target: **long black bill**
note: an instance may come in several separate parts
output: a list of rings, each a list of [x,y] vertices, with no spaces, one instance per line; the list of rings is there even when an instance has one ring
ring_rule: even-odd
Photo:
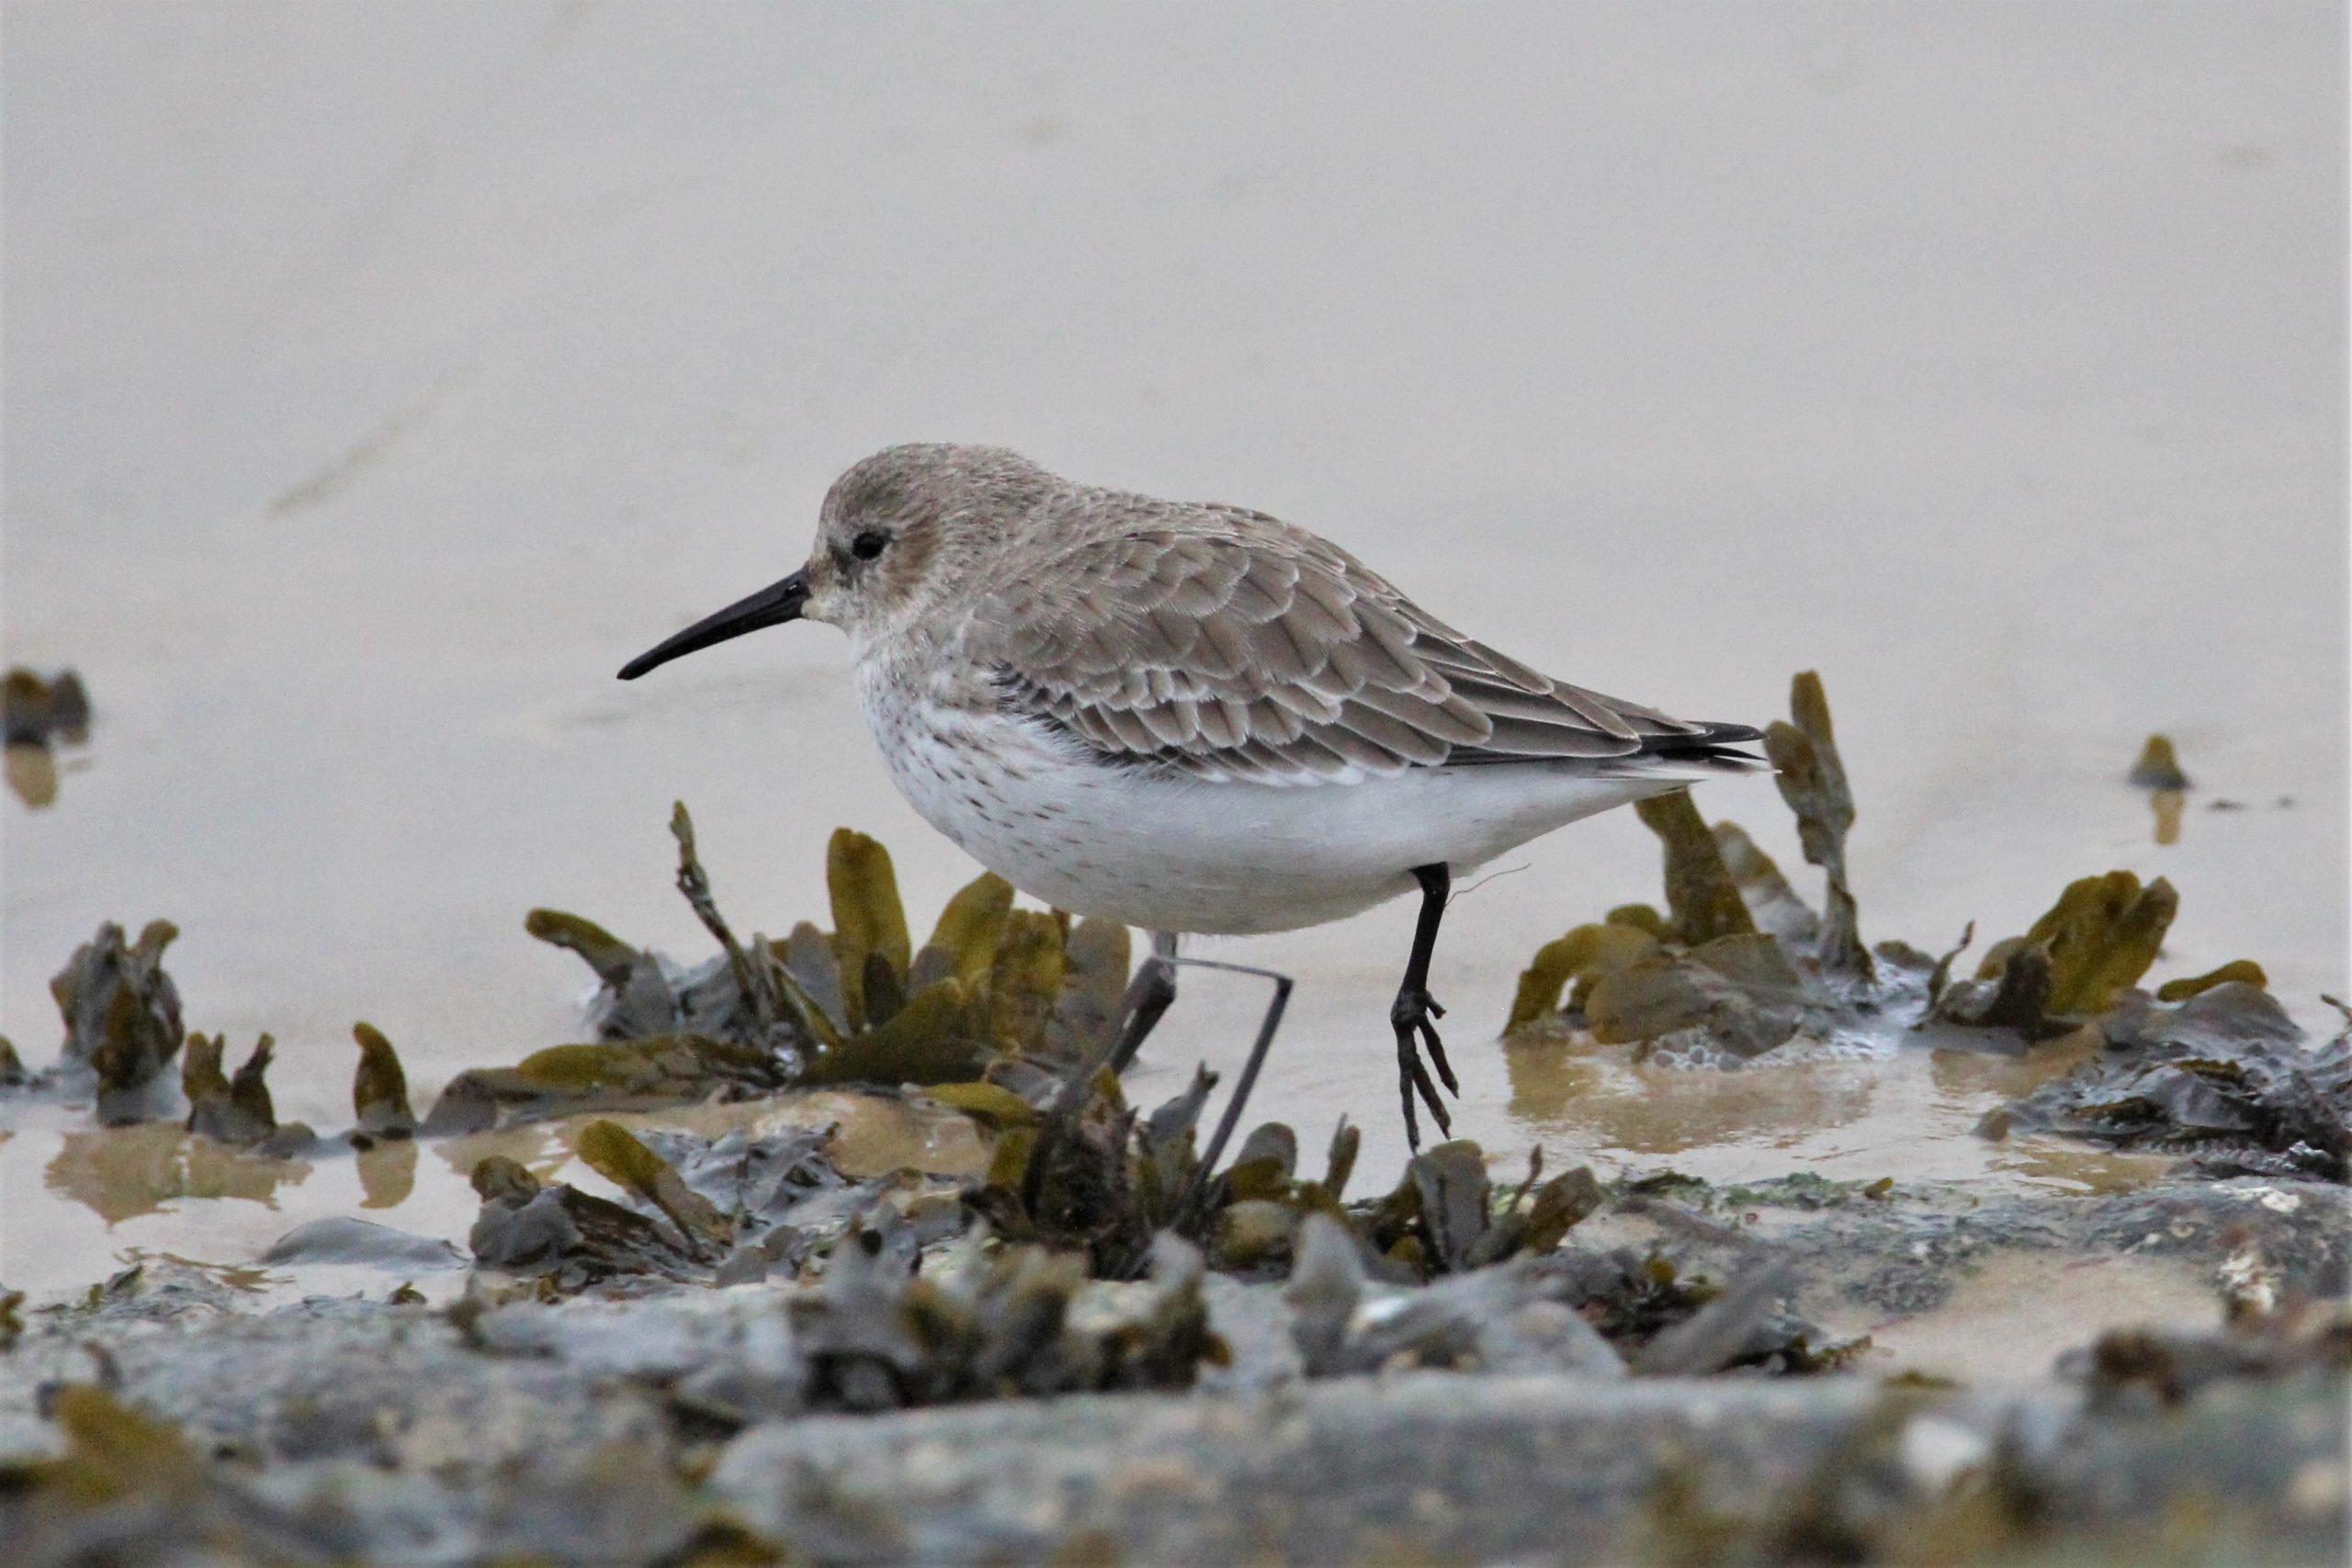
[[[809,583],[805,569],[693,625],[626,664],[618,672],[619,680],[633,680],[674,659],[763,628],[798,618],[809,594]]]

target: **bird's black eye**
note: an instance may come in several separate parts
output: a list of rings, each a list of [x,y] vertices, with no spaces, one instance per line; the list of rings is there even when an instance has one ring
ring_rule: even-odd
[[[883,532],[869,529],[859,533],[852,541],[851,553],[859,560],[870,561],[879,557],[889,543],[889,536]]]

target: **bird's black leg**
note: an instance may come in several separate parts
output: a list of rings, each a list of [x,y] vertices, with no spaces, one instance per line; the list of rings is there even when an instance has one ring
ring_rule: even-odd
[[[1431,1021],[1445,1014],[1427,989],[1429,969],[1450,887],[1450,873],[1443,863],[1412,868],[1423,894],[1411,953],[1390,1015],[1396,1042],[1402,1102],[1409,1146],[1419,1149],[1419,1131],[1415,1102],[1416,1093],[1426,1103],[1442,1134],[1450,1136],[1450,1119],[1420,1059],[1419,1047],[1425,1047],[1446,1089],[1459,1095],[1458,1084]]]
[[[1122,1005],[1123,1019],[1121,1032],[1105,1063],[1114,1074],[1123,1074],[1134,1059],[1140,1047],[1176,997],[1175,967],[1170,962],[1177,953],[1177,937],[1173,932],[1152,932],[1153,956],[1146,960],[1131,981]]]
[[[1272,982],[1273,991],[1254,1043],[1214,1134],[1196,1164],[1194,1172],[1173,1211],[1182,1224],[1237,1127],[1282,1020],[1294,985],[1292,977],[1262,968],[1209,961],[1175,959],[1170,961],[1254,976]]]

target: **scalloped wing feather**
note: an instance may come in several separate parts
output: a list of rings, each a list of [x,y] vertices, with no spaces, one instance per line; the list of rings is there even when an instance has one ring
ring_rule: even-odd
[[[1738,727],[1695,724],[1553,680],[1447,626],[1336,546],[1257,513],[1163,504],[1152,523],[1071,543],[1045,569],[982,595],[967,624],[962,657],[990,676],[1001,701],[1054,724],[1105,757],[1204,778],[1303,784],[1427,767],[1520,761],[1610,761],[1732,742],[1753,735]]]

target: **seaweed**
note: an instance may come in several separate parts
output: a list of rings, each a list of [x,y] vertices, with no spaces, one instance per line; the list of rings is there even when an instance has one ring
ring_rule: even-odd
[[[58,791],[59,773],[53,749],[58,744],[78,745],[85,740],[90,714],[86,694],[77,675],[69,670],[48,681],[25,668],[11,667],[0,690],[0,729],[5,729],[6,779],[11,789],[27,807],[39,809],[53,804]]]
[[[2157,1000],[2164,1002],[2183,1001],[2222,984],[2234,982],[2248,984],[2259,989],[2267,987],[2267,976],[2258,964],[2242,959],[2224,964],[2200,976],[2175,979],[2158,987],[2154,994]]]
[[[1700,817],[1687,789],[1636,802],[1637,816],[1662,840],[1665,859],[1665,889],[1675,935],[1693,947],[1714,939],[1753,933],[1757,928],[1726,865],[1717,840]]]
[[[932,1085],[977,1079],[986,1066],[985,1045],[971,1028],[972,998],[961,982],[948,977],[926,987],[861,1032],[820,1036],[822,1044],[803,1067],[797,1081],[811,1086],[854,1083]],[[875,953],[867,978],[866,994],[885,993],[894,977]]]
[[[274,1037],[264,1032],[233,1077],[223,1075],[224,1038],[194,1032],[187,1034],[181,1085],[191,1108],[186,1125],[189,1132],[236,1146],[262,1145],[266,1153],[289,1153],[311,1141],[311,1129],[298,1122],[280,1129],[265,1077],[275,1054]]]
[[[1401,1366],[1509,1371],[1562,1371],[1603,1377],[1623,1376],[1625,1368],[1616,1352],[1575,1310],[1575,1283],[1566,1275],[1536,1269],[1528,1258],[1409,1290],[1376,1283],[1368,1271],[1361,1240],[1340,1217],[1319,1213],[1306,1215],[1298,1236],[1298,1258],[1283,1294],[1293,1312],[1292,1337],[1308,1378],[1364,1374]]]
[[[1586,1167],[1544,1182],[1539,1155],[1526,1180],[1500,1206],[1492,1202],[1476,1145],[1455,1143],[1419,1156],[1396,1192],[1374,1206],[1306,1214],[1300,1224],[1286,1295],[1294,1310],[1294,1338],[1310,1377],[1365,1371],[1398,1363],[1495,1370],[1565,1370],[1594,1374],[1695,1375],[1738,1368],[1770,1373],[1816,1372],[1848,1366],[1868,1341],[1835,1341],[1781,1305],[1794,1280],[1778,1266],[1750,1269],[1727,1292],[1683,1272],[1665,1255],[1565,1246],[1568,1231],[1602,1205],[1603,1190]]]
[[[2032,1039],[2054,1036],[2109,1010],[2152,964],[2177,908],[2177,894],[2162,876],[2143,887],[2135,874],[2120,870],[2074,881],[2024,936],[1996,943],[1981,962],[1974,980],[1949,984],[1936,1001],[1935,1017],[1948,1023],[2010,1028]]]
[[[1584,987],[1598,976],[1658,953],[1661,938],[1630,922],[1621,921],[1614,913],[1603,923],[1580,925],[1540,949],[1520,978],[1505,1032],[1512,1033],[1546,1021],[1560,1009],[1564,990],[1576,986],[1569,1006],[1581,1012],[1585,1001]]]
[[[352,1032],[360,1053],[353,1081],[353,1102],[357,1130],[355,1139],[406,1139],[414,1134],[417,1122],[410,1104],[404,1070],[391,1042],[370,1023],[355,1021]]]
[[[483,1202],[468,1239],[477,1264],[514,1275],[546,1279],[555,1290],[573,1291],[618,1275],[652,1275],[678,1279],[691,1278],[699,1260],[691,1247],[645,1214],[562,1183],[544,1183],[527,1168],[505,1156],[492,1155],[476,1165],[469,1180]]]
[[[702,1283],[733,1284],[764,1280],[776,1264],[795,1274],[857,1217],[883,1199],[904,1207],[923,1246],[960,1234],[963,1213],[944,1180],[925,1191],[910,1173],[853,1186],[826,1153],[832,1128],[790,1128],[760,1136],[740,1128],[715,1139],[676,1130],[631,1131],[610,1120],[598,1120],[573,1135],[574,1151],[584,1164],[621,1190],[619,1203],[541,1180],[516,1161],[494,1155],[476,1164],[472,1179],[484,1202],[473,1234],[478,1262],[539,1280],[557,1295],[629,1274]]]
[[[816,1407],[869,1411],[1012,1395],[1192,1386],[1204,1362],[1222,1362],[1227,1352],[1209,1329],[1200,1251],[1177,1237],[1162,1235],[1151,1247],[1149,1283],[1143,1293],[1087,1312],[1087,1272],[1082,1258],[1034,1245],[990,1247],[983,1230],[971,1233],[939,1269],[917,1272],[918,1240],[904,1219],[885,1206],[874,1209],[836,1247],[823,1282],[786,1303],[793,1332],[808,1366],[808,1401]]]
[[[1185,1092],[1144,1118],[1125,1107],[1115,1083],[1103,1082],[1076,1133],[1060,1145],[1035,1205],[1023,1202],[1023,1174],[1035,1146],[1026,1126],[1002,1134],[987,1183],[966,1193],[967,1204],[1012,1238],[1083,1251],[1095,1276],[1125,1279],[1138,1259],[1138,1238],[1172,1234],[1204,1249],[1209,1266],[1247,1280],[1290,1280],[1301,1352],[1317,1376],[1371,1367],[1398,1356],[1427,1365],[1592,1365],[1585,1325],[1554,1321],[1570,1307],[1633,1344],[1693,1314],[1715,1293],[1703,1284],[1682,1284],[1664,1262],[1577,1252],[1566,1245],[1572,1231],[1602,1205],[1604,1191],[1588,1167],[1545,1179],[1540,1150],[1524,1179],[1498,1195],[1476,1144],[1453,1140],[1413,1156],[1392,1191],[1351,1205],[1341,1201],[1361,1140],[1344,1121],[1334,1134],[1319,1180],[1305,1179],[1294,1133],[1278,1122],[1251,1132],[1228,1167],[1210,1177],[1191,1141],[1213,1079],[1203,1070]],[[1739,1357],[1769,1371],[1811,1371],[1836,1364],[1847,1348],[1813,1349],[1819,1332],[1775,1312],[1767,1329],[1745,1325]],[[1356,1321],[1357,1309],[1375,1283],[1384,1302],[1374,1325]],[[1316,1255],[1337,1238],[1344,1238],[1343,1258]]]
[[[1220,1269],[1260,1275],[1278,1274],[1286,1265],[1300,1216],[1319,1210],[1336,1213],[1361,1145],[1361,1133],[1342,1117],[1333,1133],[1320,1181],[1299,1177],[1297,1136],[1282,1122],[1263,1123],[1246,1135],[1229,1166],[1216,1168],[1250,1094],[1254,1070],[1280,1021],[1282,986],[1251,1055],[1205,1149],[1195,1146],[1199,1121],[1217,1077],[1202,1067],[1183,1091],[1145,1116],[1127,1107],[1118,1077],[1104,1067],[1085,1094],[1074,1083],[1060,1087],[1053,1108],[1033,1126],[1024,1120],[1001,1133],[987,1180],[966,1194],[967,1204],[1009,1235],[1084,1251],[1102,1277],[1128,1279],[1143,1265],[1154,1235],[1168,1231],[1206,1249]]]
[[[833,931],[801,922],[782,941],[738,940],[717,907],[685,807],[677,806],[671,825],[679,847],[678,886],[723,952],[692,970],[630,945],[582,917],[537,908],[525,921],[530,934],[578,954],[600,978],[590,1018],[605,1044],[694,1036],[766,1054],[774,1059],[763,1086],[976,1084],[1005,1062],[1030,1059],[1065,1069],[1115,1032],[1130,960],[1125,927],[1016,908],[1011,884],[985,874],[950,898],[927,942],[913,947],[888,852],[873,838],[842,828],[828,841],[827,870]],[[585,1107],[548,1103],[509,1113],[540,1114]],[[978,1096],[1001,1114],[1002,1100]]]
[[[1127,1106],[1118,1077],[1106,1069],[1098,1074],[1091,1095],[1070,1096],[1045,1119],[1013,1118],[1001,1130],[986,1179],[965,1193],[967,1206],[1007,1235],[1085,1253],[1100,1277],[1127,1279],[1146,1263],[1154,1235],[1166,1230],[1211,1249],[1220,1268],[1274,1268],[1285,1259],[1296,1206],[1328,1189],[1294,1180],[1296,1140],[1289,1128],[1272,1122],[1246,1137],[1232,1165],[1213,1179],[1210,1168],[1247,1095],[1247,1075],[1207,1152],[1196,1150],[1197,1125],[1217,1077],[1201,1067],[1182,1092],[1143,1117]],[[1343,1120],[1335,1136],[1327,1178],[1345,1183],[1357,1140]],[[1065,1119],[1050,1142],[1044,1136],[1055,1113]]]
[[[66,1452],[56,1458],[34,1461],[8,1480],[32,1493],[31,1537],[36,1540],[51,1529],[60,1531],[65,1518],[137,1498],[155,1507],[187,1502],[207,1490],[210,1482],[197,1450],[176,1429],[120,1401],[104,1388],[89,1384],[65,1384],[50,1394],[46,1412],[66,1439]]]
[[[2186,793],[2194,785],[2178,763],[2172,739],[2162,734],[2151,734],[2127,778],[2128,783],[2149,791],[2154,823],[2154,841],[2160,845],[2174,845],[2179,840],[2186,805]],[[2215,801],[2212,809],[2234,808],[2236,802]]]
[[[2149,736],[2127,777],[2127,783],[2154,791],[2185,791],[2191,787],[2191,782],[2180,766],[2172,739],[2161,732]]]
[[[1544,1181],[1541,1149],[1532,1156],[1530,1173],[1503,1205],[1495,1204],[1481,1147],[1467,1140],[1454,1140],[1413,1156],[1396,1188],[1383,1199],[1344,1214],[1369,1253],[1397,1266],[1389,1272],[1409,1280],[1472,1272],[1523,1254],[1542,1258],[1557,1250],[1570,1229],[1600,1207],[1600,1190],[1589,1168],[1579,1167]]]
[[[2081,1138],[2109,1147],[2190,1156],[2201,1174],[2292,1177],[2342,1182],[2352,1180],[2352,1032],[2315,1049],[2269,994],[2243,981],[2224,981],[2175,1004],[2157,1003],[2134,991],[2102,1023],[2103,1047],[2091,1061],[1989,1114],[1979,1130],[1991,1138],[2041,1131]]]
[[[975,1211],[1009,1236],[1087,1253],[1095,1274],[1125,1279],[1143,1258],[1154,1230],[1177,1221],[1177,1206],[1193,1189],[1199,1167],[1192,1153],[1192,1134],[1206,1096],[1187,1091],[1141,1121],[1125,1104],[1117,1077],[1106,1070],[1053,1145],[1040,1155],[1039,1131],[1019,1126],[999,1136],[993,1162],[983,1182],[966,1195]]]
[[[670,1163],[616,1122],[602,1119],[582,1129],[574,1145],[583,1163],[670,1220],[683,1237],[689,1254],[700,1262],[722,1257],[734,1242],[734,1224],[707,1199],[687,1185]]]
[[[168,1087],[163,1074],[183,1045],[184,1034],[178,989],[162,965],[163,953],[180,933],[170,921],[158,919],[146,925],[135,944],[127,942],[121,926],[104,923],[91,941],[80,946],[50,985],[67,1028],[61,1056],[69,1068],[85,1069],[96,1077],[99,1121],[110,1125],[145,1119],[160,1108],[159,1089]]]
[[[1738,824],[1726,819],[1716,822],[1711,829],[1723,866],[1753,919],[1755,929],[1767,932],[1795,952],[1812,952],[1821,941],[1821,919],[1801,897],[1776,863]]]
[[[1644,959],[1602,975],[1593,985],[1582,1009],[1594,1040],[1603,1043],[1667,1042],[1682,1035],[1742,1058],[1758,1055],[1788,1041],[1804,1021],[1808,999],[1801,978],[1774,938],[1752,931],[1713,939],[1681,954]]]
[[[679,1032],[716,1032],[737,1008],[732,975],[721,961],[683,977],[658,955],[633,948],[592,921],[560,911],[538,908],[526,913],[524,930],[534,938],[578,955],[597,976],[601,986],[588,1010],[588,1022],[599,1041],[616,1042]]]
[[[1871,1347],[1868,1336],[1838,1340],[1788,1312],[1783,1303],[1797,1283],[1794,1271],[1782,1260],[1754,1265],[1688,1315],[1659,1329],[1629,1359],[1631,1370],[1643,1376],[1695,1376],[1742,1369],[1789,1375],[1809,1375],[1846,1369]]]
[[[2058,1371],[2083,1383],[2094,1412],[2140,1414],[2179,1406],[2215,1384],[2352,1372],[2352,1314],[2340,1303],[2299,1303],[2285,1310],[2245,1315],[2217,1332],[2138,1328],[2109,1330],[2089,1347],[2063,1358]]]
[[[679,1034],[707,1037],[779,1058],[787,1071],[809,1043],[790,1017],[779,974],[781,958],[756,936],[749,945],[740,942],[716,905],[709,876],[699,860],[691,817],[681,803],[674,806],[670,827],[678,848],[677,887],[721,948],[720,955],[686,971],[656,953],[634,948],[591,920],[561,911],[538,908],[525,917],[526,933],[580,956],[599,977],[600,988],[590,1007],[590,1021],[600,1042],[616,1043]]]
[[[59,739],[75,743],[85,739],[91,716],[88,695],[77,673],[69,668],[46,680],[26,667],[11,667],[0,685],[0,732],[5,732],[5,744],[46,746]]]
[[[1231,1164],[1202,1194],[1206,1207],[1215,1213],[1210,1256],[1218,1268],[1231,1272],[1256,1273],[1287,1263],[1299,1224],[1306,1214],[1337,1205],[1329,1185],[1297,1182],[1297,1142],[1288,1125],[1270,1122],[1250,1132]],[[1335,1135],[1334,1156],[1326,1168],[1343,1180],[1355,1151],[1344,1121]],[[1194,1219],[1180,1201],[1174,1219],[1181,1224]],[[1197,1175],[1186,1186],[1199,1186]]]
[[[534,1053],[511,1068],[468,1069],[449,1080],[418,1131],[427,1137],[481,1131],[548,1117],[594,1111],[645,1110],[721,1098],[739,1099],[774,1091],[787,1081],[774,1056],[754,1047],[695,1034],[672,1034],[617,1043],[558,1045]]]
[[[1642,905],[1613,908],[1602,923],[1577,927],[1539,951],[1520,981],[1505,1033],[1564,1026],[1606,1043],[1641,1043],[1645,1050],[1704,1061],[1744,1061],[1798,1039],[1822,1040],[1863,1028],[1884,989],[1857,933],[1852,897],[1845,886],[1844,840],[1854,812],[1820,682],[1809,672],[1793,682],[1792,705],[1798,722],[1775,724],[1768,739],[1808,859],[1826,869],[1829,917],[1815,914],[1775,863],[1735,822],[1703,823],[1686,791],[1638,802],[1639,816],[1662,841],[1668,917]]]
[[[842,1191],[848,1182],[826,1154],[831,1128],[788,1128],[758,1136],[740,1128],[711,1140],[688,1132],[648,1129],[639,1140],[655,1156],[669,1165],[686,1186],[710,1202],[740,1239],[752,1239],[754,1230],[786,1225],[808,1201]]]
[[[1806,861],[1826,870],[1826,892],[1818,943],[1824,969],[1867,982],[1873,975],[1871,961],[1859,933],[1856,904],[1847,883],[1844,840],[1857,816],[1819,674],[1805,671],[1792,679],[1791,704],[1793,723],[1775,720],[1767,729],[1763,741],[1781,795],[1797,818],[1801,846]]]
[[[1563,1252],[1558,1264],[1574,1284],[1573,1299],[1589,1323],[1624,1354],[1635,1355],[1660,1334],[1690,1318],[1722,1293],[1711,1281],[1687,1273],[1662,1252],[1639,1253],[1621,1247],[1605,1251]]]
[[[1062,932],[1060,978],[1040,1037],[1023,1045],[1023,1055],[1065,1073],[1088,1059],[1101,1043],[1115,1036],[1123,1021],[1132,965],[1131,934],[1125,924],[1082,917]]]
[[[1639,906],[1612,910],[1605,922],[1578,926],[1538,950],[1521,977],[1504,1034],[1581,1033],[1598,1044],[1634,1044],[1639,1056],[1684,1065],[1732,1066],[1804,1043],[1846,1049],[1849,1041],[1891,1047],[1905,1032],[1933,1024],[2011,1032],[2028,1043],[2065,1034],[2121,1007],[2154,961],[2178,905],[2173,886],[2120,870],[2074,881],[2024,934],[1993,944],[1969,978],[1953,978],[1953,965],[1973,939],[1973,924],[1939,958],[1897,941],[1863,951],[1846,872],[1846,838],[1857,814],[1819,677],[1805,671],[1792,682],[1792,721],[1772,724],[1765,740],[1808,862],[1825,868],[1826,910],[1817,916],[1744,829],[1725,820],[1707,829],[1683,792],[1641,803],[1641,818],[1665,843],[1668,919]],[[2261,966],[2243,960],[2162,987],[2160,998],[2177,1001],[2231,983],[2264,984]]]
[[[988,1129],[1001,1133],[1012,1128],[1035,1125],[1040,1117],[1039,1108],[1019,1094],[994,1082],[976,1081],[931,1086],[926,1091],[928,1099],[962,1111]]]
[[[905,999],[905,982],[912,959],[912,949],[890,857],[876,840],[845,828],[832,833],[827,851],[827,878],[834,923],[831,945],[842,978],[843,1024],[852,1032],[886,1023]],[[877,987],[869,1002],[869,979]]]

